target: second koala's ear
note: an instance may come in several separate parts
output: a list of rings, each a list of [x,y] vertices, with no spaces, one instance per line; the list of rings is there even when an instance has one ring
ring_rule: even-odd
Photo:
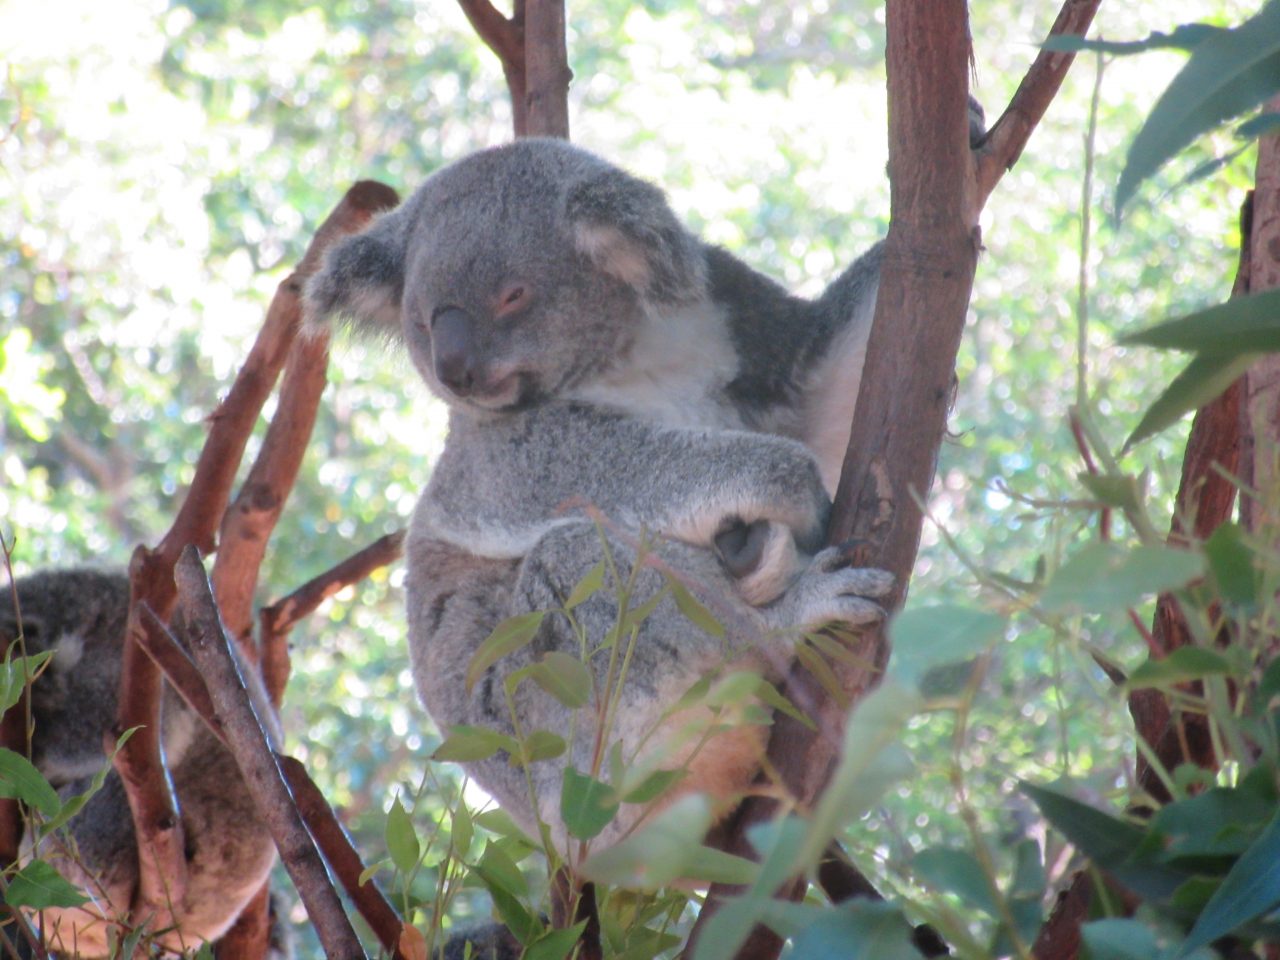
[[[362,232],[335,243],[327,252],[319,269],[306,282],[303,295],[305,327],[322,330],[333,317],[348,318],[363,332],[387,336],[399,336],[401,322],[400,313],[404,280],[408,226],[404,210],[400,209],[379,217]]]
[[[701,243],[686,229],[671,210],[661,189],[615,168],[593,174],[572,186],[567,193],[566,210],[578,249],[594,261],[600,269],[635,288],[642,297],[656,303],[676,304],[700,299],[705,290],[705,260]]]

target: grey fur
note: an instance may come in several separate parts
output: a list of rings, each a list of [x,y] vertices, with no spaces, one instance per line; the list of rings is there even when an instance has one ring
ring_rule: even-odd
[[[86,791],[93,775],[107,763],[104,742],[115,721],[130,587],[125,575],[88,568],[40,572],[16,581],[27,653],[50,649],[59,651],[32,687],[33,761],[65,798]],[[234,759],[167,684],[161,708],[165,757],[180,809],[187,845],[188,887],[182,899],[173,905],[175,927],[159,939],[171,949],[189,949],[224,933],[264,882],[275,859],[275,849],[241,778]],[[123,924],[145,922],[146,918],[127,916],[139,873],[133,821],[118,774],[112,770],[103,787],[69,823],[67,841],[54,834],[33,850],[29,836],[24,842],[24,857],[37,853],[95,901],[83,907],[42,911],[49,947],[80,957],[106,957]],[[242,669],[260,717],[273,721],[275,714],[254,669]],[[0,640],[7,646],[18,633],[10,603],[0,603]]]
[[[623,578],[635,563],[634,534],[642,528],[664,535],[655,554],[694,583],[736,632],[728,660],[773,674],[786,660],[794,632],[832,622],[861,627],[884,616],[874,601],[891,586],[883,572],[849,569],[838,549],[817,552],[847,436],[878,281],[879,248],[857,261],[816,301],[795,298],[727,253],[698,241],[675,217],[660,190],[561,140],[523,140],[467,158],[433,175],[406,203],[336,249],[306,289],[310,323],[336,312],[404,344],[428,386],[450,405],[450,438],[414,515],[408,545],[407,597],[413,670],[420,696],[443,729],[461,723],[511,730],[501,678],[553,650],[578,651],[578,639],[562,615],[547,616],[533,644],[495,664],[469,696],[462,681],[476,648],[503,617],[556,607],[602,554],[601,533],[563,505],[574,498],[592,503],[619,527],[603,536]],[[643,623],[612,732],[631,761],[665,711],[701,674],[726,664],[725,646],[694,629],[667,598]],[[557,831],[559,780],[565,763],[589,770],[597,732],[582,710],[575,722],[555,700],[526,682],[515,697],[521,727],[575,734],[567,757],[532,767],[538,814]],[[721,796],[749,783],[764,733],[747,727],[723,735],[743,742],[701,750],[685,783]],[[524,775],[502,756],[468,766],[476,780],[530,828],[533,810]],[[573,611],[580,626],[598,643],[617,620],[616,597],[606,588]],[[660,574],[649,566],[638,571],[634,606],[663,588]],[[616,839],[641,812],[622,815],[601,839]]]

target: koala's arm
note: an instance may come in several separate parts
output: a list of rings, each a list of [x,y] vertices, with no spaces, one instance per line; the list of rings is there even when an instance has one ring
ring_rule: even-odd
[[[523,734],[548,729],[570,742],[567,755],[530,766],[539,817],[552,825],[559,843],[565,839],[557,811],[564,764],[589,773],[599,740],[606,750],[618,742],[629,762],[669,741],[667,735],[692,717],[664,718],[663,714],[706,671],[728,664],[747,664],[768,673],[788,662],[793,631],[835,622],[861,627],[883,616],[873,599],[890,585],[882,573],[844,568],[821,553],[784,596],[768,608],[753,608],[739,598],[712,551],[661,541],[653,551],[662,562],[683,573],[740,642],[730,645],[701,631],[683,616],[669,595],[641,622],[610,730],[601,730],[596,699],[574,713],[527,680],[515,691],[514,708]],[[574,586],[602,558],[606,543],[620,577],[626,578],[636,563],[636,550],[624,538],[599,532],[591,523],[577,520],[549,531],[521,561],[479,558],[414,528],[408,542],[407,600],[412,671],[421,698],[443,732],[460,723],[515,734],[503,678],[555,650],[580,659],[584,642],[559,608]],[[662,764],[669,768],[690,764],[682,788],[724,798],[743,789],[754,775],[765,734],[763,727],[733,726],[691,759],[687,742]],[[532,643],[493,664],[467,692],[464,679],[477,649],[503,619],[532,611],[548,611]],[[502,755],[467,765],[470,774],[532,833],[534,808],[524,772]],[[618,599],[609,583],[572,611],[589,651],[598,648],[618,619]],[[650,565],[637,570],[630,609],[640,606],[666,586],[663,576]],[[588,659],[598,698],[605,687],[610,652],[604,649]],[[625,803],[619,819],[601,839],[606,843],[618,837],[643,811]]]
[[[547,404],[516,415],[476,422],[455,411],[451,417],[450,438],[418,511],[438,536],[477,554],[497,558],[522,556],[549,528],[564,520],[564,507],[574,501],[590,503],[615,522],[636,531],[642,528],[699,547],[715,547],[749,601],[758,605],[774,599],[821,542],[830,504],[814,459],[802,445],[789,439],[740,431],[675,428],[585,405]]]

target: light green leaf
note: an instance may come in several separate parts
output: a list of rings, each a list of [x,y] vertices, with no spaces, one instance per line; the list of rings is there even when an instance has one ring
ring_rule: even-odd
[[[449,735],[439,747],[432,753],[431,758],[437,761],[469,762],[486,759],[504,750],[513,756],[519,756],[519,745],[515,739],[486,728],[458,725],[451,728]]]
[[[526,949],[522,960],[564,960],[574,948],[587,924],[586,919],[568,928],[547,931]]]
[[[666,579],[677,607],[684,617],[704,632],[713,637],[720,638],[725,634],[724,626],[715,618],[713,614],[676,579],[669,576]]]
[[[529,734],[525,739],[522,746],[521,757],[526,764],[549,760],[563,755],[567,747],[563,737],[546,730],[536,730]]]
[[[1133,671],[1128,679],[1129,689],[1140,689],[1152,687],[1166,688],[1190,680],[1198,679],[1212,675],[1228,675],[1232,672],[1230,663],[1225,657],[1209,649],[1193,646],[1186,646],[1175,649],[1167,656],[1158,660],[1149,659]]]
[[[1162,954],[1155,933],[1139,921],[1130,919],[1105,919],[1084,924],[1081,928],[1081,934],[1091,960],[1153,960]]]
[[[521,649],[531,641],[537,633],[546,614],[542,610],[511,617],[501,622],[477,650],[467,668],[465,679],[465,691],[470,694],[475,684],[492,665],[502,658]]]
[[[891,621],[889,629],[892,651],[888,674],[904,685],[917,685],[923,676],[936,667],[965,661],[984,652],[1003,637],[1007,618],[992,613],[955,606],[914,607],[904,611]]]
[[[580,773],[571,766],[564,768],[561,796],[561,817],[569,833],[580,840],[588,840],[598,835],[615,817],[619,807],[611,787],[589,776]]]
[[[581,868],[582,875],[593,881],[634,887],[653,888],[663,886],[683,876],[695,854],[702,850],[702,839],[711,823],[711,809],[708,799],[698,794],[688,794],[673,803],[624,840],[588,858]]]
[[[1135,605],[1149,595],[1183,586],[1203,572],[1204,558],[1199,553],[1160,546],[1141,546],[1128,548],[1112,543],[1092,543],[1085,546],[1057,571],[1043,591],[1040,600],[1046,610],[1057,612],[1093,613],[1119,611]]]
[[[569,709],[576,709],[586,705],[590,701],[593,689],[590,671],[582,661],[560,651],[552,651],[528,669],[527,674],[541,688]]]
[[[458,858],[464,858],[470,850],[474,836],[473,821],[465,803],[460,799],[451,813],[451,840],[453,855]]]
[[[1246,542],[1243,529],[1237,524],[1228,522],[1220,525],[1206,541],[1204,549],[1209,561],[1210,571],[1218,591],[1223,599],[1241,606],[1249,606],[1257,602],[1261,585],[1261,576],[1254,563],[1255,553]]]
[[[385,843],[392,861],[398,870],[405,876],[412,874],[418,864],[421,853],[420,846],[411,818],[397,795],[388,811],[384,833]]]
[[[55,817],[61,809],[61,803],[56,792],[48,782],[26,758],[10,749],[0,747],[0,797],[17,798],[38,810],[46,817]]]
[[[1239,355],[1197,354],[1183,371],[1179,373],[1147,411],[1125,442],[1124,449],[1128,450],[1141,441],[1176,423],[1182,416],[1205,405],[1217,397],[1251,366],[1256,358],[1253,354]]]
[[[1208,24],[1194,23],[1180,25],[1169,33],[1154,31],[1145,38],[1137,41],[1114,41],[1089,39],[1075,35],[1059,35],[1049,37],[1043,45],[1044,50],[1066,52],[1095,51],[1121,56],[1135,54],[1154,49],[1174,49],[1191,50],[1203,40],[1216,34],[1226,32],[1225,28],[1218,27]]]
[[[795,935],[789,960],[830,960],[837,957],[841,960],[919,960],[923,956],[912,943],[913,929],[897,907],[889,903],[855,902],[815,912],[816,920]]]
[[[9,879],[4,899],[7,904],[14,907],[25,907],[38,910],[54,907],[73,907],[86,903],[90,900],[75,886],[60,875],[55,868],[41,860],[33,860],[24,866]]]
[[[591,597],[602,587],[603,583],[606,565],[604,559],[601,559],[584,575],[574,587],[564,604],[565,610],[572,610]]]
[[[1250,295],[1235,297],[1225,302],[1155,326],[1119,337],[1119,343],[1151,346],[1157,348],[1226,356],[1280,351],[1280,290],[1268,290]]]
[[[623,802],[633,804],[646,804],[656,799],[687,776],[687,771],[682,769],[674,770],[658,770],[649,774],[636,786],[627,790],[622,798]]]
[[[87,803],[103,786],[107,777],[113,769],[111,761],[122,746],[140,728],[136,726],[128,729],[118,737],[107,763],[102,766],[94,775],[89,786],[83,793],[72,796],[63,802],[59,812],[40,826],[39,831],[42,837],[62,826],[83,808]]]
[[[1131,147],[1116,192],[1115,204],[1118,211],[1123,208],[1141,182],[1201,134],[1265,101],[1280,89],[1280,3],[1268,3],[1256,16],[1234,29],[1204,35],[1195,46],[1187,62],[1157,100]]]

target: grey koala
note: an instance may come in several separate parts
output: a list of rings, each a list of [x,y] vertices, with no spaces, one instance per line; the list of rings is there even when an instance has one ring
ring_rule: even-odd
[[[125,574],[83,568],[40,572],[16,581],[26,652],[54,651],[47,670],[32,683],[32,760],[65,800],[88,789],[92,776],[107,763],[104,742],[115,720],[130,590]],[[180,901],[172,905],[175,926],[156,939],[172,950],[190,949],[225,932],[264,882],[275,860],[275,848],[240,777],[234,758],[167,684],[162,704],[163,747],[185,831],[189,885]],[[23,858],[37,854],[92,898],[83,907],[45,909],[41,917],[49,948],[81,957],[109,957],[112,939],[146,918],[128,916],[139,872],[134,826],[121,779],[113,769],[102,787],[67,825],[68,838],[52,835],[33,848],[30,836],[24,840]],[[254,669],[242,669],[260,717],[274,724],[275,713]],[[6,648],[17,635],[17,620],[9,602],[0,603],[0,641]]]
[[[450,405],[449,439],[415,513],[407,546],[410,647],[419,694],[442,728],[461,723],[511,729],[501,678],[555,649],[578,654],[579,642],[564,617],[546,616],[534,642],[489,670],[471,695],[462,680],[475,650],[501,619],[526,611],[555,609],[607,547],[624,579],[638,560],[633,533],[642,528],[664,535],[652,552],[716,598],[716,610],[752,640],[736,657],[772,675],[791,649],[775,635],[837,622],[856,627],[876,621],[891,579],[880,571],[850,569],[840,548],[817,550],[841,464],[875,299],[880,250],[872,248],[814,302],[795,298],[727,253],[699,242],[675,217],[660,190],[561,140],[524,140],[469,157],[433,175],[405,204],[334,248],[305,291],[312,319],[342,313],[405,344],[427,385]],[[688,718],[664,715],[693,682],[726,661],[722,643],[693,629],[668,597],[643,622],[613,731],[597,731],[528,683],[517,689],[515,711],[523,730],[574,731],[567,762],[586,771],[605,737],[618,739],[628,760],[637,757],[657,726],[676,729]],[[710,746],[673,757],[691,761],[682,787],[725,796],[749,783],[765,737],[760,727],[733,727]],[[468,767],[480,783],[529,826],[532,810],[525,776],[500,756]],[[601,590],[573,612],[589,637],[602,638],[617,620],[616,598]],[[560,764],[540,763],[530,768],[540,818],[557,824]],[[558,508],[572,498],[592,503],[622,528],[604,530]],[[637,571],[633,605],[663,589],[663,576],[648,564]],[[604,838],[617,837],[636,819],[622,815]]]

